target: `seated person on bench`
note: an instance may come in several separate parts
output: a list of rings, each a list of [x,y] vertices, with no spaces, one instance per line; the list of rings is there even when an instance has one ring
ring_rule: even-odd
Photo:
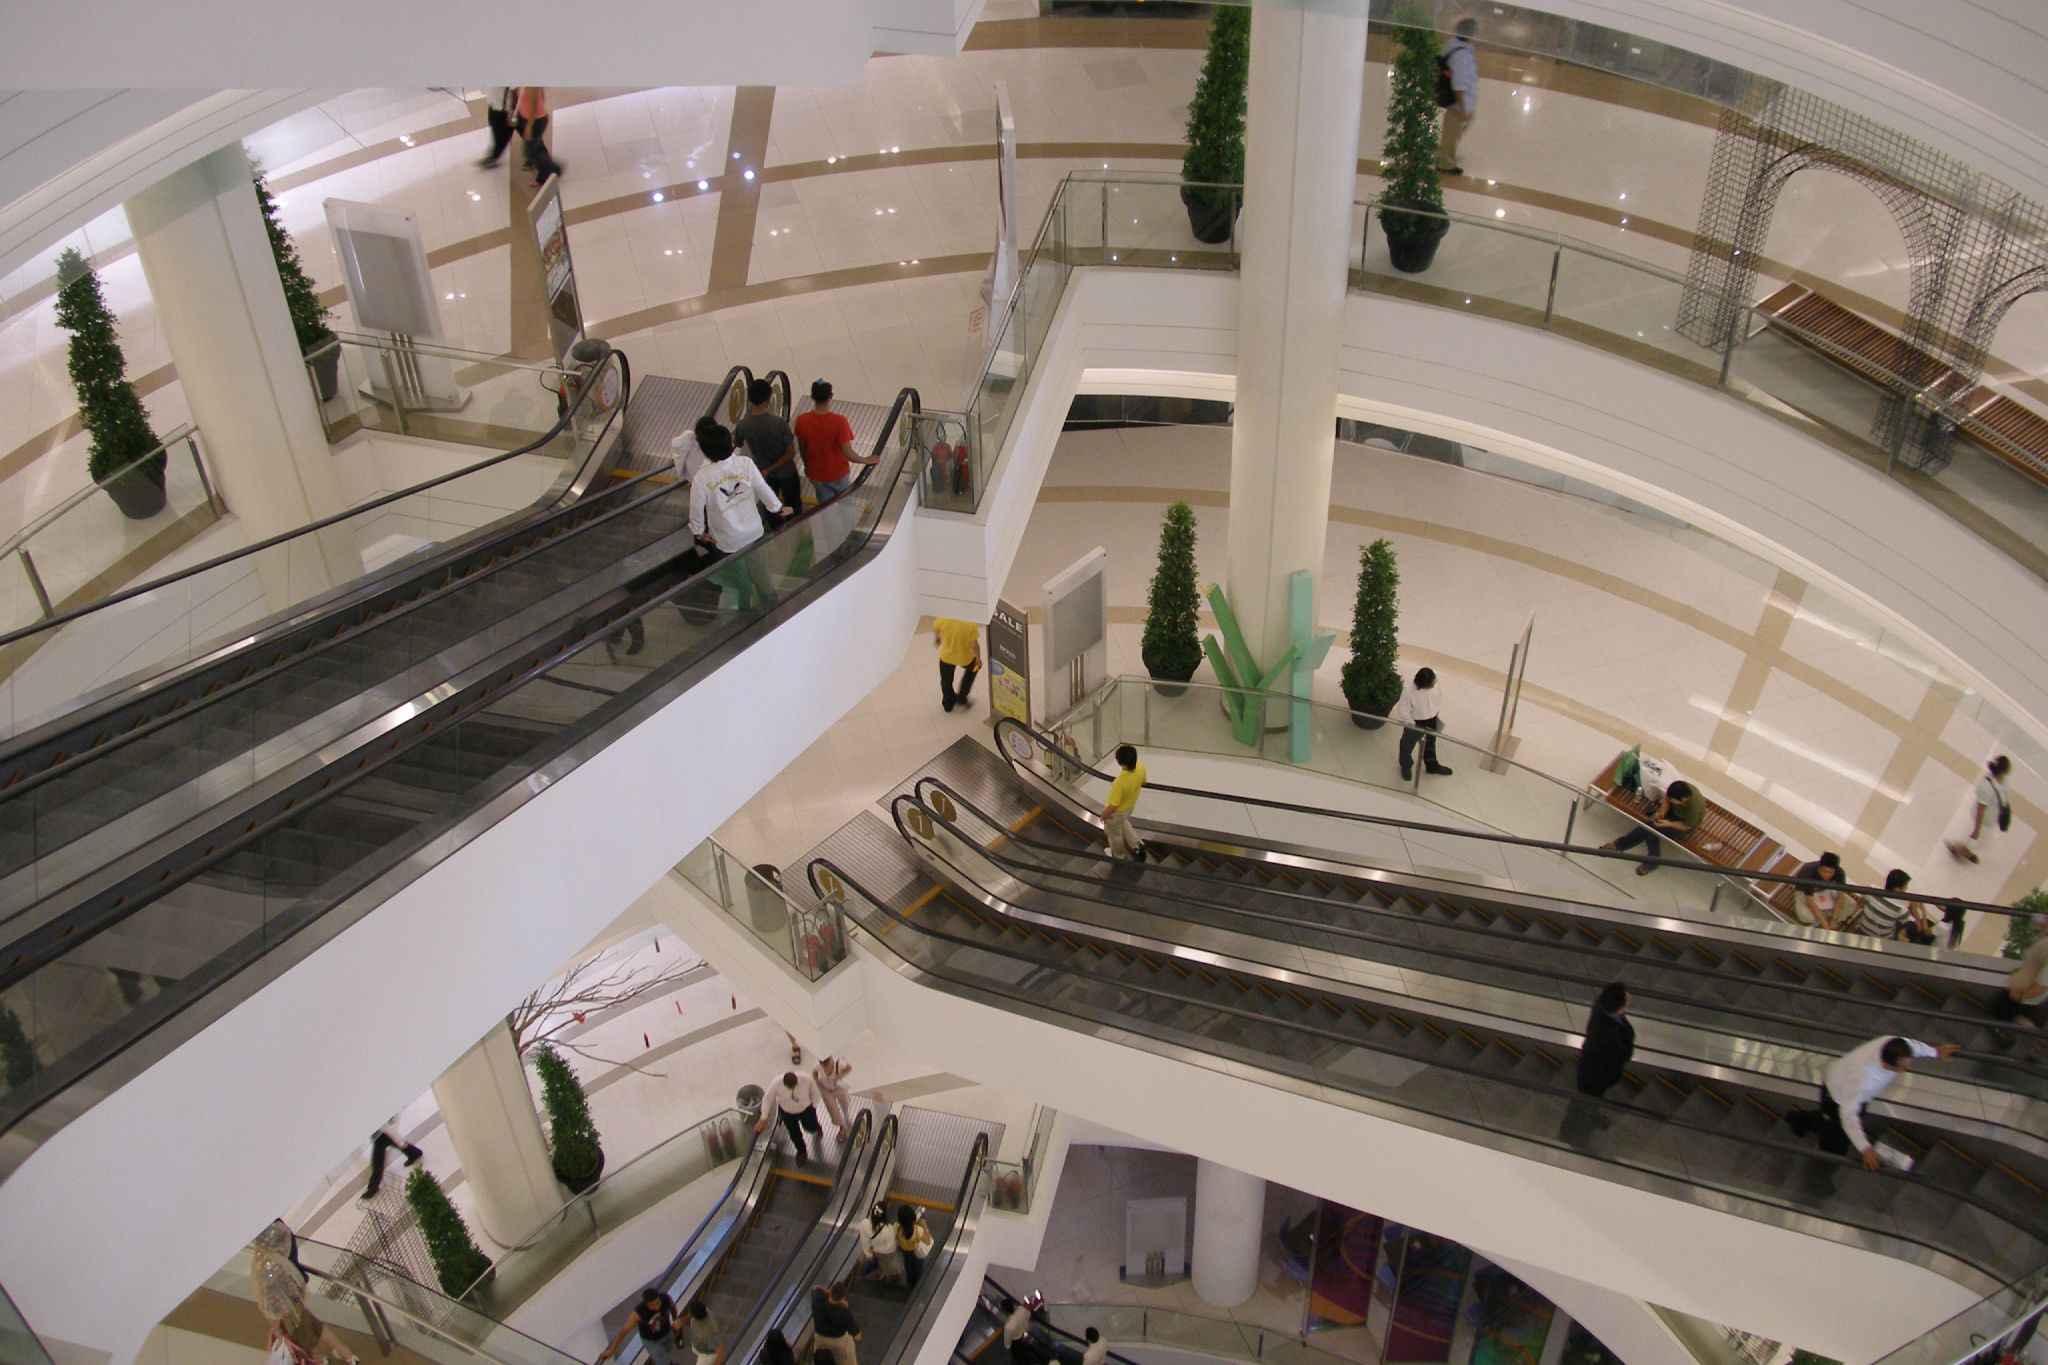
[[[1678,780],[1671,783],[1662,799],[1646,818],[1649,828],[1639,827],[1600,847],[1610,851],[1625,851],[1639,845],[1646,845],[1647,860],[1636,868],[1637,875],[1647,875],[1657,866],[1664,836],[1683,840],[1696,834],[1707,813],[1706,798],[1688,781]]]

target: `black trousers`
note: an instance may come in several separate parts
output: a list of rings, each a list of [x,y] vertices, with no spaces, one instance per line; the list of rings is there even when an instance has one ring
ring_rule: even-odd
[[[1843,1126],[1841,1112],[1836,1102],[1823,1084],[1820,1088],[1819,1122],[1815,1131],[1822,1150],[1835,1155],[1848,1155],[1851,1149],[1851,1143]]]
[[[805,1139],[805,1131],[815,1137],[821,1137],[822,1131],[821,1124],[816,1112],[816,1106],[812,1105],[799,1112],[779,1111],[779,1117],[800,1158],[808,1159],[809,1149]]]
[[[380,1191],[384,1170],[390,1153],[394,1148],[403,1151],[409,1164],[416,1162],[424,1155],[421,1149],[414,1145],[395,1138],[381,1128],[373,1136],[369,1178],[364,1193],[365,1198],[373,1197]]]
[[[939,670],[942,706],[949,713],[956,704],[967,701],[974,681],[980,670],[979,663],[966,666],[963,682],[955,688],[956,665],[940,661]]]
[[[764,472],[764,478],[784,506],[794,508],[799,513],[803,512],[802,493],[802,478],[793,459],[773,473]]]
[[[523,151],[526,162],[531,168],[536,180],[544,183],[550,176],[559,174],[561,168],[554,160],[545,141],[545,135],[551,116],[543,116],[530,122],[526,127]]]
[[[483,162],[487,165],[496,165],[516,135],[512,115],[504,109],[493,107],[487,110],[487,122],[491,140],[491,150]]]
[[[1615,850],[1625,850],[1641,845],[1647,845],[1646,852],[1649,859],[1656,860],[1660,854],[1662,841],[1661,837],[1644,828],[1636,828],[1614,840]]]
[[[1413,753],[1418,742],[1423,743],[1423,758],[1425,769],[1438,766],[1435,733],[1424,735],[1423,731],[1441,731],[1441,718],[1433,717],[1413,722],[1414,728],[1404,727],[1399,748],[1399,759],[1401,768],[1405,774],[1412,769]]]

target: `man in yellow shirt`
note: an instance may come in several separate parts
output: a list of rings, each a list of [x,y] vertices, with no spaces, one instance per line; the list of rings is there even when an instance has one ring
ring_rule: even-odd
[[[971,622],[947,618],[936,618],[934,622],[934,641],[938,648],[942,708],[949,713],[958,705],[971,706],[970,689],[982,665],[977,626]],[[965,680],[956,689],[954,685],[956,669],[966,669]]]
[[[1131,828],[1130,817],[1146,781],[1146,768],[1139,762],[1134,745],[1122,744],[1114,752],[1120,771],[1110,786],[1103,815],[1109,854],[1113,858],[1127,858],[1143,861],[1147,850]]]

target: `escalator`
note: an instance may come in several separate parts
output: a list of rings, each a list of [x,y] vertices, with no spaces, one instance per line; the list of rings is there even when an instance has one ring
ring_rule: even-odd
[[[1915,954],[1851,949],[1729,925],[1705,924],[1370,869],[1331,853],[1151,829],[1147,839],[1156,861],[1140,866],[1114,863],[1105,856],[1098,816],[1067,791],[973,742],[961,742],[941,756],[904,790],[927,815],[982,845],[986,857],[1019,884],[1012,897],[1029,908],[1031,896],[1073,897],[1110,908],[1118,925],[1137,913],[1222,934],[1236,950],[1286,966],[1303,951],[1324,952],[1519,996],[1533,1005],[1530,1016],[1576,1027],[1604,983],[1620,979],[1630,988],[1632,1017],[1657,1024],[1645,1044],[1724,1040],[1701,1058],[1722,1062],[1761,1043],[1833,1056],[1879,1034],[1905,1032],[1932,1043],[1956,1043],[1968,1054],[1941,1073],[2034,1103],[2048,1085],[2048,1047],[2037,1030],[1995,1020],[1987,1013],[2003,974]]]
[[[845,496],[783,524],[746,551],[709,567],[693,554],[671,553],[669,535],[554,608],[544,601],[527,620],[486,631],[489,652],[469,665],[444,671],[419,692],[379,696],[385,709],[346,743],[317,749],[211,811],[14,917],[0,972],[0,1001],[32,1040],[33,1068],[10,1067],[0,1099],[0,1168],[11,1170],[55,1127],[233,1003],[218,988],[239,978],[242,994],[288,966],[669,701],[878,552],[909,500],[916,477],[907,432],[918,398],[906,389],[892,406],[862,416],[879,460]],[[76,1083],[120,1060],[87,1090]],[[673,497],[649,483],[648,499]],[[204,699],[182,708],[210,714]]]
[[[1909,1118],[1871,1116],[1891,1144],[1917,1161],[1913,1173],[1866,1172],[1794,1138],[1784,1114],[1813,1102],[1809,1077],[1689,1065],[1682,1059],[1639,1053],[1621,1084],[1600,1102],[1585,1101],[1572,1090],[1576,1031],[1491,1013],[1482,1002],[1403,994],[1323,958],[1284,968],[1204,939],[1197,947],[1151,931],[1145,916],[1124,924],[1082,896],[1036,896],[1029,909],[1009,900],[1019,884],[974,841],[918,836],[915,819],[931,817],[906,796],[896,804],[917,845],[879,818],[865,815],[825,842],[801,864],[813,893],[835,896],[885,954],[938,989],[1044,1017],[1207,1067],[1246,1068],[1399,1112],[1405,1122],[1680,1199],[1735,1211],[1837,1240],[1877,1246],[1955,1276],[2005,1279],[2041,1263],[2048,1245],[2048,1153],[2028,1134],[1945,1113],[1916,1109]]]
[[[722,1197],[656,1281],[681,1309],[701,1297],[731,1350],[731,1334],[758,1315],[767,1296],[781,1284],[808,1241],[823,1227],[836,1230],[858,1211],[876,1165],[893,1146],[894,1128],[887,1120],[877,1132],[870,1112],[864,1109],[855,1116],[829,1176],[813,1174],[785,1163],[777,1153],[777,1131],[758,1144]],[[615,1331],[638,1297],[637,1292],[604,1320],[607,1333]],[[642,1349],[631,1337],[619,1357],[623,1365]]]
[[[861,1330],[859,1352],[863,1365],[889,1365],[917,1355],[931,1312],[945,1300],[968,1256],[984,1195],[989,1139],[978,1133],[965,1155],[957,1185],[938,1199],[902,1188],[902,1136],[887,1160],[879,1162],[857,1217],[834,1237],[822,1241],[806,1275],[795,1277],[776,1310],[739,1344],[755,1350],[769,1325],[778,1327],[803,1361],[813,1357],[808,1289],[813,1284],[847,1283],[848,1305]],[[919,1207],[934,1242],[915,1286],[886,1284],[859,1274],[866,1209],[880,1203],[892,1219],[898,1207]]]
[[[20,918],[27,909],[190,820],[280,779],[303,754],[342,742],[403,699],[415,697],[540,625],[584,609],[647,565],[688,553],[687,490],[655,469],[614,479],[613,468],[626,458],[631,388],[624,358],[614,353],[622,397],[611,413],[586,415],[582,406],[599,385],[585,383],[559,429],[595,424],[585,460],[531,508],[403,562],[304,611],[293,611],[195,662],[9,739],[0,751],[0,920]],[[737,366],[713,392],[717,396],[752,376]],[[232,557],[262,565],[262,546]],[[374,505],[334,520],[363,518]],[[223,560],[186,571],[198,575]]]

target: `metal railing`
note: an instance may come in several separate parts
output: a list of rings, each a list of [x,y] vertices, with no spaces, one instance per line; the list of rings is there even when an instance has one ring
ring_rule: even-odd
[[[1244,690],[1190,681],[1169,697],[1145,677],[1112,678],[1049,729],[1072,760],[1094,768],[1121,743],[1262,761],[1426,799],[1479,825],[1467,829],[1338,811],[1320,813],[1333,831],[1333,847],[1350,847],[1367,825],[1385,833],[1373,848],[1379,865],[1422,872],[1454,859],[1464,880],[1487,879],[1519,891],[1583,899],[1590,875],[1637,906],[1662,912],[1674,907],[1704,916],[1736,908],[1782,926],[1783,932],[1872,943],[1865,935],[1843,935],[1788,924],[1757,887],[1818,884],[1762,870],[1742,872],[1695,860],[1667,836],[1653,878],[1638,878],[1634,870],[1652,860],[1632,853],[1606,851],[1584,836],[1582,824],[1598,819],[1601,839],[1649,827],[1633,815],[1609,805],[1590,789],[1448,734],[1431,732],[1453,775],[1439,778],[1417,763],[1410,778],[1395,779],[1396,749],[1403,727],[1396,721],[1362,730],[1347,707],[1271,692],[1273,702],[1306,707],[1315,738],[1307,763],[1292,762],[1287,730],[1264,732],[1256,749],[1236,741],[1219,703],[1223,694]],[[1280,805],[1251,798],[1188,793],[1202,808],[1188,811],[1185,823],[1226,832],[1256,833],[1256,808]],[[2009,906],[1915,892],[1909,898],[1928,905],[2011,917],[2024,913]],[[1153,783],[1147,816],[1172,820],[1180,807],[1161,784]],[[1884,889],[1845,882],[1831,888],[1847,896],[1885,895]],[[1050,759],[1060,769],[1055,780],[1097,780]]]
[[[1003,1212],[1027,1214],[1031,1211],[1043,1171],[1044,1161],[1059,1112],[1041,1103],[1034,1107],[1026,1152],[1016,1161],[1005,1161],[991,1157],[986,1163],[990,1179],[988,1193],[990,1207]]]
[[[786,894],[780,885],[713,839],[706,839],[676,864],[671,873],[701,892],[791,968],[813,983],[846,958],[845,925],[837,907],[828,903],[805,905]]]
[[[0,544],[0,560],[12,559],[18,564],[36,607],[32,618],[21,603],[13,604],[0,619],[0,632],[11,631],[58,614],[58,604],[92,583],[134,548],[123,538],[90,517],[89,499],[137,477],[147,479],[165,490],[166,508],[147,520],[153,523],[168,510],[173,521],[203,507],[214,522],[227,513],[202,456],[197,426],[181,425],[155,447],[102,478],[76,490]],[[181,513],[171,502],[167,477],[157,479],[147,472],[152,465],[168,465],[169,454],[180,446],[189,454],[198,495],[192,507]],[[69,560],[59,569],[58,590],[53,594],[45,570],[34,558],[39,551],[48,558],[69,553]],[[73,545],[58,544],[68,535],[76,539]]]
[[[575,371],[551,362],[468,350],[394,334],[339,333],[303,358],[327,440],[332,444],[363,430],[498,447],[535,438],[548,430],[573,394]]]

